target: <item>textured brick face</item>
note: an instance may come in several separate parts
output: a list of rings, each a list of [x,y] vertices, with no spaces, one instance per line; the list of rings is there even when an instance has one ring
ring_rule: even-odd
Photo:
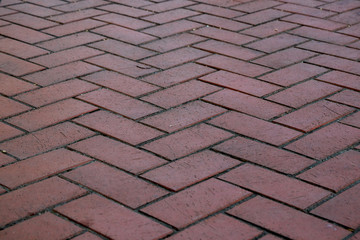
[[[125,238],[129,239],[133,238],[140,239],[157,239],[165,236],[171,233],[171,230],[137,213],[135,213],[126,208],[107,199],[94,195],[89,195],[91,196],[84,197],[62,206],[55,209],[56,211],[69,217],[74,220],[99,232],[113,239],[121,239]]]
[[[225,240],[242,239],[276,240],[283,239],[316,240],[359,239],[359,222],[360,80],[360,29],[359,0],[61,0],[0,0],[0,239],[59,240],[63,239],[86,240],[112,239],[127,240]]]
[[[214,212],[224,208],[250,195],[250,193],[244,190],[218,180],[212,179],[195,186],[145,208],[141,210],[146,213],[169,223],[177,228],[182,228]]]

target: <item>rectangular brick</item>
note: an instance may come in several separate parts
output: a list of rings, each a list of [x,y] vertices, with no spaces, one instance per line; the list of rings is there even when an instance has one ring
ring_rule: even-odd
[[[347,117],[340,122],[343,123],[356,127],[360,128],[360,113],[359,111],[355,113],[350,116]]]
[[[223,240],[240,239],[252,239],[257,236],[261,234],[261,231],[249,225],[228,216],[224,214],[220,214],[205,220],[178,233],[167,239],[172,240],[176,240],[187,239],[191,240],[196,239],[217,239],[220,235]]]
[[[306,104],[317,100],[323,98],[342,89],[339,87],[314,80],[310,80],[305,82],[286,89],[271,96],[266,98],[269,100],[289,106],[296,108],[298,108]]]
[[[159,219],[179,229],[183,228],[192,223],[211,214],[227,207],[249,196],[251,193],[235,186],[223,182],[216,179],[211,179],[194,186],[160,201],[144,208],[141,211]]]
[[[217,6],[226,7],[230,7],[236,5],[240,2],[247,2],[251,0],[239,0],[235,2],[231,1],[215,0],[199,0],[196,2],[203,2],[201,3],[211,4]]]
[[[197,12],[186,9],[180,8],[181,9],[176,9],[168,11],[155,14],[145,17],[143,19],[148,21],[160,24],[162,24],[173,21],[178,20],[200,14]]]
[[[214,116],[222,113],[227,110],[210,104],[199,101],[195,101],[169,110],[153,116],[151,116],[141,121],[141,122],[167,132],[173,132],[192,125],[205,120]]]
[[[183,82],[200,77],[201,76],[215,71],[214,69],[197,64],[193,63],[188,63],[183,65],[162,71],[156,73],[143,78],[141,79],[144,81],[163,87],[168,87],[175,84]]]
[[[46,54],[49,52],[35,46],[18,41],[8,38],[2,38],[4,39],[0,39],[0,51],[19,57],[24,59],[41,55]]]
[[[84,9],[80,11],[79,11],[61,14],[54,16],[52,16],[48,18],[49,20],[57,22],[62,23],[62,24],[71,22],[88,18],[104,14],[108,13],[107,12],[96,9]]]
[[[98,237],[99,236],[93,234],[89,232],[86,232],[72,239],[75,240],[102,240],[102,238]]]
[[[217,27],[221,29],[226,29],[232,31],[239,31],[245,28],[250,27],[250,25],[242,23],[237,22],[233,20],[229,19],[206,14],[202,14],[194,17],[189,18],[189,20],[193,21],[212,26]]]
[[[77,182],[106,196],[132,208],[136,208],[165,195],[169,192],[158,187],[117,169],[101,163],[95,162],[66,173],[63,176],[73,181]]]
[[[103,54],[103,52],[84,46],[80,46],[74,48],[53,53],[43,56],[38,57],[31,59],[31,61],[40,65],[45,66],[50,68],[76,61],[84,59],[98,55]]]
[[[233,18],[241,15],[244,13],[230,9],[224,8],[217,6],[210,5],[208,4],[212,4],[208,2],[210,1],[202,1],[207,4],[199,4],[186,7],[195,11],[211,14],[213,15],[228,18]],[[223,1],[222,1],[223,3],[225,2]]]
[[[124,74],[133,77],[137,77],[152,73],[158,70],[147,65],[143,64],[110,54],[104,54],[106,55],[97,56],[86,60],[87,62],[100,66],[104,68],[113,70]]]
[[[360,93],[355,91],[349,90],[345,90],[341,92],[332,96],[329,98],[328,99],[332,101],[348,105],[358,108],[360,108],[360,100],[359,102]]]
[[[80,196],[86,194],[85,190],[77,186],[57,177],[54,177],[5,194],[0,196],[0,212],[2,217],[0,220],[0,226],[2,226],[25,217],[36,214],[36,213],[54,205]]]
[[[17,224],[0,232],[0,238],[9,240],[26,239],[51,239],[56,240],[65,239],[73,236],[81,232],[82,230],[81,228],[65,220],[50,213],[46,213]],[[46,225],[46,231],[42,230]]]
[[[75,33],[89,30],[100,26],[105,25],[105,23],[100,21],[98,21],[91,19],[86,19],[82,20],[68,23],[43,30],[43,32],[59,37]]]
[[[227,56],[237,58],[237,59],[248,60],[258,57],[265,54],[251,49],[245,48],[227,43],[214,40],[209,40],[205,42],[202,42],[193,46],[193,47],[208,51],[210,52],[217,53]]]
[[[242,92],[259,97],[263,96],[280,89],[280,87],[257,80],[253,78],[249,78],[244,76],[224,71],[217,71],[217,72],[209,74],[200,78],[200,80],[216,85],[227,88],[233,90]]]
[[[50,7],[62,4],[66,3],[65,2],[61,0],[45,0],[47,1],[43,0],[29,0],[28,2],[34,3],[45,7]]]
[[[233,138],[212,148],[216,150],[241,159],[261,165],[275,170],[289,174],[294,174],[315,163],[315,161],[282,149],[276,148],[272,146],[242,137]]]
[[[81,45],[86,44],[104,39],[104,37],[99,35],[87,32],[79,32],[81,33],[77,33],[70,35],[54,39],[37,44],[37,46],[56,52],[57,51],[63,50],[68,48],[75,47]]]
[[[139,17],[152,14],[152,12],[150,11],[145,10],[127,6],[122,5],[118,4],[110,4],[96,8],[104,10],[111,12],[119,13],[120,14],[135,17]]]
[[[305,213],[278,203],[261,197],[256,197],[231,209],[228,213],[235,216],[280,234],[291,239],[299,239],[310,240],[314,239],[323,240],[334,240],[341,239],[348,235],[350,232],[340,227]]]
[[[97,159],[104,162],[133,173],[138,174],[150,169],[151,169],[168,162],[154,155],[149,153],[130,146],[115,140],[102,136],[97,136],[78,142],[67,147],[88,155]]]
[[[360,7],[360,3],[356,1],[346,0],[341,0],[339,1],[327,4],[323,6],[322,5],[323,9],[329,10],[337,12],[343,12],[357,8],[359,8]]]
[[[24,79],[42,86],[45,86],[63,81],[65,80],[84,75],[101,70],[102,69],[93,65],[79,61],[77,62],[71,63],[57,67],[49,69],[36,73],[31,74],[24,77]]]
[[[147,0],[118,0],[115,2],[129,6],[136,7],[142,7],[147,5],[151,5],[149,4],[153,3]],[[156,2],[155,0],[154,2]]]
[[[202,99],[206,101],[215,104],[237,111],[268,120],[274,117],[282,114],[290,110],[289,108],[252,96],[228,89],[226,89],[219,91]]]
[[[238,10],[249,13],[255,12],[260,10],[270,8],[275,6],[280,5],[280,3],[276,1],[268,0],[258,0],[254,1],[251,1],[240,4],[231,8]]]
[[[21,128],[29,131],[33,131],[64,121],[95,110],[97,109],[96,107],[82,102],[74,99],[67,99],[62,101],[40,108],[34,110],[11,118],[6,121],[12,124]]]
[[[202,27],[204,25],[186,20],[178,20],[180,21],[176,21],[160,25],[154,27],[146,28],[148,29],[141,31],[143,32],[161,38],[179,33],[184,32]]]
[[[355,229],[359,227],[360,223],[360,205],[359,201],[360,195],[360,185],[358,184],[353,187],[349,189],[337,196],[333,198],[311,211],[311,213],[341,224],[350,228]]]
[[[115,203],[109,200],[94,194],[78,199],[67,204],[56,208],[56,211],[74,220],[103,235],[115,240],[136,238],[134,239],[159,239],[164,237],[172,232],[170,229],[148,218],[130,210],[121,205]]]
[[[109,13],[109,14],[93,17],[93,19],[121,26],[123,27],[132,29],[137,30],[149,27],[154,26],[154,24],[149,22],[138,19],[118,14],[113,13]]]
[[[2,59],[2,63],[0,66],[0,71],[11,74],[17,76],[19,76],[31,73],[45,69],[44,68],[44,67],[25,61],[6,54],[0,53],[0,58]]]
[[[206,57],[197,61],[197,63],[216,68],[251,77],[254,77],[265,73],[271,70],[271,69],[251,63],[240,60],[219,55],[211,55],[213,56]]]
[[[358,91],[360,91],[360,76],[358,76],[351,74],[343,72],[337,71],[332,71],[330,72],[325,74],[318,77],[316,78],[319,80],[329,83],[339,86]]]
[[[30,83],[23,81],[18,78],[13,77],[2,73],[0,73],[0,85],[2,86],[0,90],[0,93],[6,96],[12,96],[24,92],[35,89],[38,87],[33,84],[30,84]]]
[[[170,0],[172,1],[167,1],[149,5],[150,6],[142,7],[145,9],[156,12],[162,12],[177,8],[181,8],[186,6],[193,5],[194,3],[194,2],[186,0]]]
[[[360,17],[358,14],[358,9],[356,8],[353,10],[344,12],[336,15],[330,18],[329,19],[333,21],[342,23],[346,24],[351,25],[358,23],[360,21]]]
[[[223,128],[231,130],[243,135],[253,138],[279,146],[301,135],[301,133],[292,129],[288,128],[269,122],[256,118],[240,113],[234,112],[229,112],[208,122],[210,123]]]
[[[187,47],[179,49],[159,55],[154,56],[140,62],[162,69],[165,69],[189,62],[210,55],[210,53],[190,47]]]
[[[141,98],[143,100],[167,109],[201,97],[221,89],[217,87],[209,84],[194,80],[186,82],[154,93]]]
[[[281,34],[269,37],[246,45],[246,47],[252,48],[261,51],[268,53],[274,52],[285,48],[291,47],[291,46],[299,44],[307,40],[307,39],[297,36],[292,35],[285,33],[281,33]]]
[[[174,49],[191,45],[191,44],[205,40],[205,38],[187,33],[180,33],[182,34],[175,35],[170,37],[164,38],[145,44],[141,45],[143,47],[154,50],[160,52],[166,52]]]
[[[163,133],[157,130],[151,128],[144,125],[131,120],[125,118],[115,114],[103,111],[97,111],[99,112],[92,113],[82,117],[75,120],[75,122],[86,126],[90,128],[123,141],[127,142],[131,144],[135,145],[159,136],[163,134]]]
[[[355,109],[342,105],[334,103],[327,101],[319,101],[319,102],[309,105],[296,111],[290,113],[275,120],[275,122],[294,128],[301,131],[307,132],[311,131],[328,123],[336,120],[354,111]]]
[[[0,153],[0,166],[11,163],[11,162],[15,162],[17,160],[9,156],[4,153]],[[4,188],[3,191],[4,192],[5,192]]]
[[[28,13],[37,16],[42,17],[46,17],[58,14],[62,13],[61,12],[50,8],[44,7],[39,6],[31,3],[24,3],[20,4],[9,6],[9,8],[22,12]]]
[[[154,40],[158,39],[157,38],[144,33],[133,30],[118,26],[109,24],[105,26],[94,29],[92,32],[99,34],[122,41],[137,45],[143,43],[148,42]]]
[[[202,124],[195,126],[167,136],[144,145],[143,148],[158,154],[172,160],[182,157],[208,147],[213,144],[231,137],[232,134],[208,125]]]
[[[55,7],[54,8],[61,11],[68,12],[72,12],[77,10],[81,10],[87,8],[91,8],[103,5],[108,4],[108,2],[101,0],[89,0],[85,1],[82,1],[72,2]]]
[[[3,141],[7,139],[12,138],[19,135],[24,133],[24,132],[6,124],[2,122],[0,122],[0,141]],[[1,168],[0,170],[1,172]]]
[[[41,18],[22,13],[14,13],[16,14],[7,15],[2,17],[3,20],[14,23],[37,30],[50,27],[57,26],[58,24],[54,22]]]
[[[140,101],[137,99],[106,89],[102,89],[84,94],[76,98],[84,101],[89,103],[114,112],[118,113],[122,115],[133,119],[137,119],[156,112],[160,111],[161,109],[144,102]]]
[[[338,57],[350,59],[356,61],[360,58],[360,50],[358,50],[350,48],[344,46],[340,46],[316,41],[310,41],[305,43],[298,46],[296,47],[309,50],[325,54],[337,56]]]
[[[234,18],[238,21],[243,22],[254,25],[257,25],[270,21],[289,15],[289,13],[273,9],[267,9],[244,15],[237,18]]]
[[[76,79],[63,82],[46,87],[38,89],[25,93],[19,95],[14,98],[18,100],[34,106],[39,107],[61,100],[81,94],[90,91],[97,89],[99,86],[83,81]]]
[[[360,75],[360,63],[356,61],[353,61],[341,58],[325,55],[321,55],[307,60],[307,62],[326,67],[338,70],[355,74]]]
[[[89,130],[71,123],[67,122],[51,127],[23,136],[14,139],[0,144],[0,149],[5,150],[12,155],[22,159],[56,148],[90,136],[94,134],[93,132]]]
[[[324,4],[323,2],[330,1],[328,0],[321,1],[315,0],[282,0],[282,2],[291,3],[305,6],[312,7],[317,7]]]
[[[258,39],[253,37],[226,30],[210,27],[204,27],[199,29],[198,29],[191,32],[191,33],[205,37],[218,40],[221,41],[231,43],[237,45],[241,45],[252,41]]]
[[[360,179],[360,162],[357,160],[360,159],[360,152],[351,150],[344,153],[318,165],[308,170],[297,176],[297,177],[307,181],[330,189],[337,192]]]
[[[74,152],[67,150],[63,149],[59,149],[53,151],[12,164],[2,168],[0,168],[0,183],[5,186],[9,188],[14,188],[27,183],[40,180],[64,171],[77,166],[81,165],[90,161],[91,159]]]
[[[259,79],[266,81],[286,87],[299,82],[315,76],[325,72],[328,71],[326,68],[319,67],[314,65],[304,63],[300,62],[302,63],[295,64],[270,73],[263,76],[259,77]]]
[[[94,43],[88,46],[92,47],[120,56],[131,59],[132,60],[137,60],[154,55],[156,53],[152,51],[119,41],[114,40],[110,39],[105,40]]]
[[[296,48],[287,48],[289,49],[282,50],[263,57],[261,57],[253,61],[255,63],[269,67],[277,69],[302,61],[315,55],[316,55],[316,53]]]
[[[285,148],[320,160],[341,150],[355,143],[359,140],[360,136],[360,129],[355,128],[345,125],[338,123],[334,123],[330,125],[325,127],[302,138],[290,144]]]
[[[111,89],[131,96],[135,97],[154,91],[160,89],[153,85],[147,83],[115,72],[107,71],[103,71],[95,73],[86,76],[81,79],[83,79],[91,82]]]
[[[31,108],[25,105],[13,100],[9,98],[4,97],[0,95],[0,107],[1,105],[0,112],[0,119],[3,118],[9,117],[31,109]]]
[[[310,27],[303,26],[294,30],[290,31],[290,33],[302,36],[308,38],[326,42],[328,42],[341,45],[350,43],[355,41],[357,38],[338,33]]]
[[[176,161],[156,169],[150,171],[142,175],[142,177],[161,185],[173,191],[177,191],[201,181],[224,171],[237,165],[241,162],[231,158],[211,151],[206,150],[204,151]]]
[[[312,7],[303,6],[295,4],[287,3],[289,4],[285,4],[278,6],[274,7],[277,9],[281,9],[280,10],[292,13],[296,13],[314,17],[321,18],[326,18],[334,14],[333,12],[324,10],[323,6],[321,9],[320,9]]]
[[[223,180],[233,183],[242,187],[261,194],[296,207],[302,209],[304,209],[316,203],[331,194],[330,192],[295,179],[254,165],[248,164],[244,164],[219,177]]]
[[[294,28],[299,26],[299,25],[291,23],[275,20],[270,22],[269,22],[244,30],[240,32],[248,35],[261,38],[265,38],[282,32],[287,31]]]

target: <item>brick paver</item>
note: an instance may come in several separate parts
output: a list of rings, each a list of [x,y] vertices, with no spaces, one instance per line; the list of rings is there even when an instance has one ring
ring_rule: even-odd
[[[356,240],[360,238],[359,198],[360,176],[360,2],[355,0],[43,0],[2,0],[0,4],[0,239],[52,239],[97,240],[101,239],[142,240],[196,240],[256,240],[295,239]]]

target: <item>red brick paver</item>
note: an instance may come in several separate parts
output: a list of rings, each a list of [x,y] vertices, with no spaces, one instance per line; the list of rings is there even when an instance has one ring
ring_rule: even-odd
[[[360,235],[359,200],[360,174],[360,2],[356,0],[46,0],[2,0],[0,4],[0,239],[77,240],[119,239],[124,240],[219,240],[270,240],[281,239],[358,240]]]

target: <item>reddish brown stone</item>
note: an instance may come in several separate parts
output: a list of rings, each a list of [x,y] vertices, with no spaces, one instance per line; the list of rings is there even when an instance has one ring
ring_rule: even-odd
[[[170,229],[145,217],[109,200],[93,194],[76,200],[65,205],[55,208],[56,211],[108,237],[115,240],[136,238],[134,239],[158,239],[164,237],[172,232]]]
[[[251,193],[235,186],[215,179],[210,179],[169,197],[144,208],[141,211],[157,218],[179,229],[183,228],[192,223],[211,214],[227,207],[249,196]]]
[[[150,171],[142,175],[142,177],[157,183],[165,187],[174,191],[178,191],[186,187],[194,184],[200,181],[215,175],[237,165],[241,162],[226,156],[219,154],[207,150],[176,161],[156,169]]]
[[[291,239],[304,239],[309,240],[313,239],[330,240],[334,240],[341,239],[350,234],[350,232],[340,227],[305,213],[267,199],[260,197],[256,197],[228,211],[229,214],[236,216],[249,222],[278,233]]]

